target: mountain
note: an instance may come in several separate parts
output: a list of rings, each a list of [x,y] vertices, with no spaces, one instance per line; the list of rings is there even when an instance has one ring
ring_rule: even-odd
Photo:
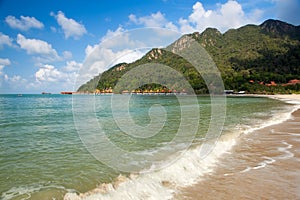
[[[277,20],[269,19],[260,25],[261,28],[268,34],[279,37],[289,37],[298,40],[300,39],[300,26],[294,26],[290,24]]]
[[[277,20],[269,20],[264,22],[260,25],[247,25],[237,29],[231,29],[223,34],[215,28],[208,28],[202,33],[197,32],[183,36],[165,49],[154,48],[140,59],[132,63],[121,63],[104,72],[80,87],[77,91],[81,92],[88,91],[93,92],[96,88],[101,91],[114,88],[119,79],[127,72],[139,65],[150,63],[160,63],[171,67],[181,73],[190,83],[196,93],[207,93],[208,91],[205,82],[195,68],[191,64],[181,57],[166,50],[176,44],[181,44],[186,37],[191,37],[204,47],[211,56],[221,73],[224,83],[226,89],[235,90],[237,91],[242,90],[252,93],[273,93],[300,92],[299,84],[286,84],[294,79],[300,79],[300,26],[296,26]],[[165,89],[161,85],[153,84],[147,84],[139,90],[160,90]]]

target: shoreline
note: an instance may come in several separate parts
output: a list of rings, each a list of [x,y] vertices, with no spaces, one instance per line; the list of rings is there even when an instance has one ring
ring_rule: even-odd
[[[169,181],[164,181],[164,178],[160,178],[156,177],[157,175],[160,176],[163,174],[159,172],[155,174],[145,174],[135,175],[128,177],[119,176],[116,180],[111,183],[103,183],[101,186],[82,194],[67,193],[64,198],[65,200],[78,199],[108,199],[116,197],[116,191],[123,193],[129,193],[133,188],[130,189],[125,186],[136,184],[141,187],[143,187],[143,179],[145,179],[145,176],[155,176],[153,179],[157,179],[152,184],[160,184],[155,187],[153,191],[160,192],[162,196],[170,198],[174,198],[173,195],[177,194],[177,186],[175,189],[174,181],[175,183],[179,180]],[[192,188],[196,185],[201,182],[203,177],[208,176],[213,173],[214,170],[218,170],[219,167],[215,164],[220,161],[218,160],[223,154],[230,153],[232,148],[236,147],[235,140],[240,140],[237,138],[232,138],[226,135],[221,137],[218,142],[220,146],[215,148],[213,152],[217,155],[214,155],[215,160],[208,164],[204,170],[200,173],[193,173],[194,179],[194,183],[192,184],[188,183],[186,188]],[[239,96],[246,96],[265,97],[279,100],[283,101],[287,103],[296,102],[300,105],[300,95],[236,95]],[[266,125],[258,128],[258,130],[268,127],[280,124],[287,120],[286,119],[277,123]],[[184,188],[184,184],[178,184],[179,188]],[[204,162],[200,163],[197,161],[195,165],[203,164]],[[226,143],[224,151],[222,144]],[[255,129],[249,132],[257,131]],[[243,132],[239,134],[243,136]],[[219,148],[219,150],[223,152],[217,152]],[[191,160],[185,160],[189,162]],[[195,148],[195,153],[197,150]],[[179,169],[173,170],[175,171]],[[168,180],[168,178],[164,177]],[[156,196],[157,198],[160,196]]]
[[[299,165],[298,161],[300,156],[300,147],[299,143],[300,129],[300,95],[244,95],[247,96],[265,97],[278,100],[295,105],[287,120],[260,128],[251,132],[251,134],[242,134],[228,154],[221,158],[219,162],[220,167],[217,167],[214,173],[206,175],[204,179],[199,181],[193,185],[180,188],[175,194],[174,199],[180,200],[181,199],[235,199],[296,199],[300,198],[299,186],[300,180],[299,171]]]
[[[296,94],[284,95],[276,94],[278,95],[267,95],[266,97],[279,100],[289,103],[294,104],[292,103],[300,104],[300,94]]]
[[[290,102],[288,101],[294,100],[296,102],[300,103],[300,94],[277,94],[271,95],[265,94],[267,95],[261,94],[245,94],[241,95],[233,95],[231,96],[238,97],[244,97],[242,96],[249,97],[262,97],[274,99],[280,100],[286,102]]]

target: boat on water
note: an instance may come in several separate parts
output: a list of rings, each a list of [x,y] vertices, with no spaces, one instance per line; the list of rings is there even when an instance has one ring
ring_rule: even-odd
[[[43,95],[48,94],[48,95],[52,93],[44,92],[42,92]]]

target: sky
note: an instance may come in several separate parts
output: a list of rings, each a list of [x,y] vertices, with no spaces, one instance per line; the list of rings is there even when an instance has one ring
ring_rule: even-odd
[[[22,1],[18,0],[0,0],[0,94],[38,93],[45,92],[58,93],[62,91],[74,91],[81,84],[118,63],[123,62],[132,62],[142,56],[150,49],[156,47],[163,47],[171,43],[183,34],[203,31],[209,27],[217,28],[223,33],[232,28],[238,28],[247,24],[260,24],[267,19],[276,19],[300,26],[300,0],[294,0],[170,0],[112,0],[108,1],[100,0],[91,0],[87,1],[77,0],[53,0],[49,1],[33,0]]]

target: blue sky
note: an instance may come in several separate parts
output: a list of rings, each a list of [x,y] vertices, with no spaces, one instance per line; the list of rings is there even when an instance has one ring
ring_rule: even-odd
[[[300,25],[300,18],[298,12],[300,8],[300,0],[240,0],[236,1],[230,0],[202,0],[197,1],[187,0],[113,0],[109,1],[55,0],[48,1],[34,0],[21,1],[17,0],[0,0],[0,93],[40,93],[44,91],[55,93],[62,91],[73,91],[81,83],[119,62],[131,62],[140,57],[148,50],[153,47],[162,47],[173,41],[182,34],[197,31],[201,32],[208,27],[214,27],[224,32],[231,28],[237,28],[246,24],[259,24],[268,18],[278,19],[296,25]],[[77,77],[85,77],[78,81]],[[149,27],[158,29],[144,29]]]

